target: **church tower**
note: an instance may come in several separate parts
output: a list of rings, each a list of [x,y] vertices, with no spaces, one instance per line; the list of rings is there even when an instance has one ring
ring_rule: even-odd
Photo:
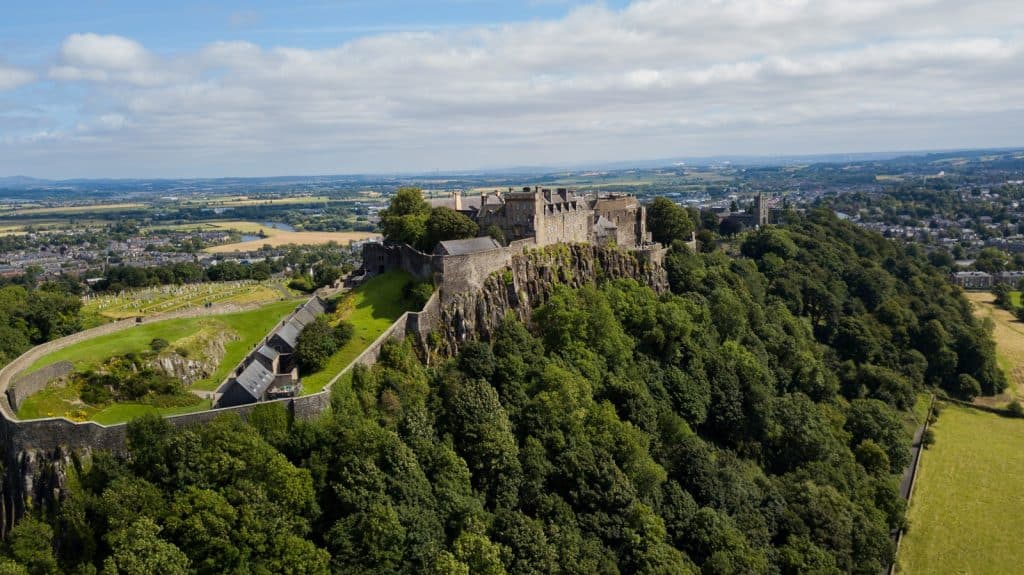
[[[755,222],[758,227],[763,227],[769,224],[769,208],[766,201],[765,195],[760,191],[756,196],[754,202],[754,208]]]

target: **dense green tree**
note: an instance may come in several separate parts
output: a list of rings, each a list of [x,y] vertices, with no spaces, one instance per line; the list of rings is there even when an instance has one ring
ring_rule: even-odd
[[[108,533],[107,540],[111,548],[111,554],[104,562],[102,573],[106,575],[183,575],[188,573],[189,560],[184,553],[173,544],[159,538],[160,528],[151,518],[143,517]]]
[[[46,575],[58,573],[58,567],[53,548],[54,542],[54,533],[52,527],[46,523],[33,517],[24,517],[10,532],[6,542],[5,549],[13,561],[22,566],[32,575]],[[11,570],[18,570],[13,565]]]
[[[901,472],[910,459],[909,438],[903,431],[899,417],[881,401],[869,399],[858,399],[851,402],[845,426],[851,437],[850,445],[855,446],[869,439],[883,448],[888,456],[892,473]]]
[[[431,213],[430,204],[422,198],[422,193],[418,188],[404,187],[399,189],[391,199],[388,207],[380,212],[380,225],[385,237],[391,241],[413,245],[420,245],[426,232],[426,226],[427,220]]]
[[[438,207],[432,209],[425,223],[425,232],[418,245],[421,250],[427,252],[432,252],[439,242],[450,240],[467,239],[477,236],[479,229],[476,223],[468,217],[460,213],[445,207]]]
[[[686,210],[674,202],[662,196],[657,196],[647,207],[647,226],[654,240],[668,246],[675,240],[688,241],[694,226]]]

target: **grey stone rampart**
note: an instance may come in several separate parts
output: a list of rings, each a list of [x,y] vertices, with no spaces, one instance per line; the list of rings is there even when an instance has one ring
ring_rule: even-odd
[[[421,311],[408,314],[407,325],[406,330],[408,335],[415,335],[421,345],[426,345],[429,334],[436,329],[439,324],[441,315],[441,300],[439,292],[436,289]]]
[[[503,247],[496,249],[464,255],[444,256],[442,260],[441,275],[442,279],[440,283],[442,299],[446,300],[452,295],[474,291],[482,287],[487,278],[494,272],[509,266],[513,254],[511,248]]]
[[[44,367],[27,375],[18,375],[7,389],[7,396],[13,409],[17,411],[20,407],[23,400],[34,393],[43,390],[52,381],[66,376],[72,372],[74,364],[65,360]]]

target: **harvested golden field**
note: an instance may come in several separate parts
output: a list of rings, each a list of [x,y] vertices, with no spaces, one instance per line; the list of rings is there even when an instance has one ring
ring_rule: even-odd
[[[257,250],[266,244],[275,247],[289,244],[308,245],[326,244],[333,241],[341,245],[345,245],[352,241],[358,241],[381,235],[375,232],[290,232],[264,228],[268,237],[250,241],[221,245],[209,248],[205,251],[212,253],[225,253]]]
[[[1016,397],[1024,397],[1024,324],[1015,318],[1012,313],[994,305],[994,294],[987,292],[966,292],[965,296],[973,304],[975,317],[991,319],[994,325],[993,337],[996,343],[997,361],[1006,374],[1010,385],[1006,392],[997,396],[977,399],[977,403],[993,406],[1003,406]]]

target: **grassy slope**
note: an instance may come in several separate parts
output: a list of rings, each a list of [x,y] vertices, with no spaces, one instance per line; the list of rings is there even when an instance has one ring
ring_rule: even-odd
[[[994,324],[993,337],[996,343],[997,362],[1007,375],[1009,386],[1006,392],[992,398],[978,398],[975,402],[993,406],[1004,406],[1016,397],[1024,396],[1024,324],[1015,318],[1012,313],[994,305],[994,296],[987,292],[968,292],[964,295],[974,304],[974,316],[981,318],[990,318]]]
[[[898,559],[899,574],[945,573],[998,574],[1019,572],[1024,555],[1020,550],[1020,532],[1024,524],[1024,500],[1012,486],[1012,482],[1024,475],[1024,422],[958,406],[947,406],[933,428],[937,442],[923,455],[909,513],[910,527],[902,543]]]
[[[261,340],[279,320],[295,308],[300,302],[293,300],[271,304],[249,311],[210,317],[169,320],[136,326],[120,332],[88,340],[40,358],[30,369],[36,369],[64,359],[74,362],[78,370],[97,364],[112,356],[147,350],[152,339],[158,337],[173,342],[203,329],[229,329],[237,334],[238,339],[225,345],[225,356],[212,376],[193,385],[193,389],[213,391],[233,368],[257,342]],[[148,411],[157,410],[150,406],[135,404],[119,404],[109,406],[100,411],[71,403],[78,398],[74,389],[51,387],[28,398],[19,411],[19,416],[26,419],[52,416],[67,415],[79,419],[91,419],[104,423],[124,421]],[[167,414],[201,410],[210,407],[207,400],[192,406],[161,409],[161,413]]]
[[[332,356],[325,368],[318,372],[303,377],[303,394],[319,392],[332,378],[349,364],[386,330],[397,318],[410,309],[402,297],[402,288],[412,278],[403,272],[390,272],[372,278],[354,291],[343,296],[337,307],[334,320],[344,319],[352,323],[355,331],[352,339]]]

